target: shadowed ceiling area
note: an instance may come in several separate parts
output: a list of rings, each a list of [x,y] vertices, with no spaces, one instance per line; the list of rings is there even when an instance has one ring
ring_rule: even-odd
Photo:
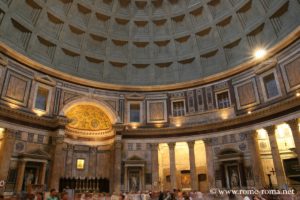
[[[203,78],[229,70],[252,58],[253,50],[258,47],[271,48],[299,26],[300,22],[299,15],[300,6],[299,1],[292,0],[152,0],[11,0],[0,0],[0,38],[1,42],[31,59],[56,70],[85,79],[107,83],[130,85],[142,85],[147,86],[179,83]]]

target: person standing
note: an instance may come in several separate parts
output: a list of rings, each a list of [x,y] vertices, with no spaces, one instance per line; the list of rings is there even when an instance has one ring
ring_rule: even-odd
[[[57,193],[55,189],[51,189],[50,192],[50,196],[46,198],[48,199],[46,200],[58,200]]]

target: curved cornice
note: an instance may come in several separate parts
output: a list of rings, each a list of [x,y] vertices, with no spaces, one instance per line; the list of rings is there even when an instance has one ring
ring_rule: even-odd
[[[246,114],[230,119],[215,122],[207,124],[197,125],[197,124],[189,126],[176,127],[154,128],[141,128],[129,130],[123,129],[124,131],[121,132],[123,138],[135,138],[133,139],[142,138],[152,138],[173,137],[188,136],[205,134],[222,132],[236,129],[264,122],[278,118],[300,110],[300,97],[292,97],[292,98],[253,112],[250,114]],[[119,126],[118,129],[120,131],[122,130]]]
[[[34,69],[60,79],[78,84],[96,88],[108,90],[125,91],[145,92],[173,90],[180,89],[189,88],[205,84],[224,79],[246,70],[252,67],[262,61],[253,59],[237,66],[232,69],[210,76],[196,80],[184,82],[173,84],[164,85],[144,86],[134,86],[126,85],[112,84],[101,82],[93,81],[77,77],[54,69],[46,66],[25,56],[8,46],[2,42],[0,42],[0,51],[14,59],[33,69]],[[268,54],[265,59],[266,59],[279,52],[286,47],[299,38],[300,34],[300,25],[296,29],[275,45],[272,48],[268,49]]]
[[[6,120],[10,122],[11,122],[28,126],[28,125],[33,126],[39,128],[45,128],[49,130],[55,130],[61,127],[65,127],[70,121],[70,120],[63,116],[47,117],[40,117],[35,114],[8,107],[4,105],[0,105],[0,119]]]

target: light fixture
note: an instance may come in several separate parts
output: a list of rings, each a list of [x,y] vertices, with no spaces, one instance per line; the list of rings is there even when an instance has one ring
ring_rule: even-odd
[[[0,130],[0,140],[3,139],[5,130],[6,129],[1,127]],[[0,144],[0,146],[1,146],[1,145]]]
[[[157,128],[159,128],[163,127],[163,124],[155,124],[156,129]]]
[[[178,122],[174,125],[177,127],[181,127],[181,123]]]
[[[300,97],[300,92],[297,92],[296,95],[296,97]]]
[[[248,111],[247,114],[251,114],[252,112],[253,111]]]
[[[18,109],[20,107],[17,105],[12,103],[8,103],[8,106],[13,109]]]
[[[137,123],[132,123],[131,126],[132,129],[137,129],[138,125],[137,127]]]
[[[36,115],[40,117],[46,114],[46,112],[41,110],[38,110],[34,109],[33,111]]]
[[[256,59],[260,59],[264,57],[267,53],[267,51],[263,48],[259,48],[254,51],[254,56]]]

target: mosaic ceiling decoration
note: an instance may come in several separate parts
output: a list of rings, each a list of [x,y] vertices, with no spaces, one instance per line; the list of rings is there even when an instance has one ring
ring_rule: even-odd
[[[72,119],[71,123],[67,125],[67,128],[72,130],[73,129],[80,131],[100,131],[109,130],[113,127],[108,117],[100,108],[90,105],[79,105],[70,109],[66,114],[67,118]]]

